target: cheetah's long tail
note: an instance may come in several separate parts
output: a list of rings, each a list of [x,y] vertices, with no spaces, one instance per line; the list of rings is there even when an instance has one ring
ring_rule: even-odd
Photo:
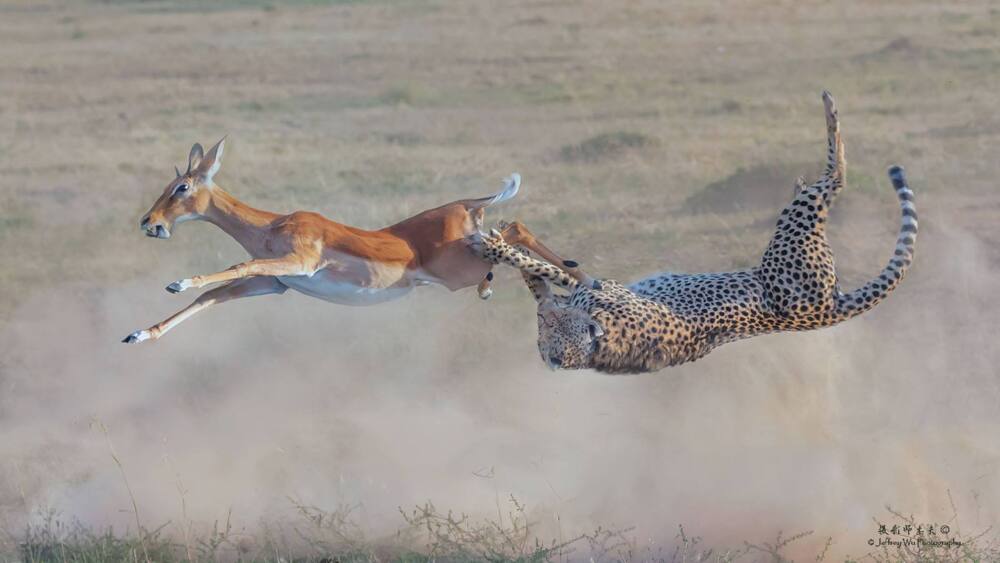
[[[850,318],[870,309],[882,301],[890,292],[894,290],[905,275],[912,261],[918,225],[915,207],[913,203],[914,195],[907,184],[903,169],[898,166],[892,166],[888,173],[900,203],[902,215],[901,225],[894,254],[880,275],[855,291],[845,294],[841,293],[836,296],[836,310],[838,321]]]

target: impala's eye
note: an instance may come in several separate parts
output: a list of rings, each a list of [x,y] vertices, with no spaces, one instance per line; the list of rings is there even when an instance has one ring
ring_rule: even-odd
[[[189,188],[188,184],[180,184],[174,188],[174,194],[177,194],[186,192]]]

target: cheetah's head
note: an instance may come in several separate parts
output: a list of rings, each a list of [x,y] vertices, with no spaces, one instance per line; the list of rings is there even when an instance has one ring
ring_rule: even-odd
[[[603,327],[584,310],[569,306],[562,297],[552,296],[540,302],[538,309],[538,348],[544,362],[552,369],[583,369],[591,367],[598,339],[605,334]]]

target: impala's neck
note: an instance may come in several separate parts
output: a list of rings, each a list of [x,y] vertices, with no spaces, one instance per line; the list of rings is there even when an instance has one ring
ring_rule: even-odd
[[[263,239],[270,225],[279,215],[271,212],[257,209],[243,203],[217,186],[212,189],[210,204],[202,216],[203,220],[207,221],[217,226],[238,242],[252,255],[256,255],[258,246]]]

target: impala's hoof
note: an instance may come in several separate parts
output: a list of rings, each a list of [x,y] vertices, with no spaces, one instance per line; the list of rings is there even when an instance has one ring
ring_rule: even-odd
[[[193,286],[191,280],[184,279],[174,282],[170,284],[165,288],[168,292],[176,294],[184,291]]]
[[[482,290],[478,292],[480,299],[485,300],[489,299],[492,295],[493,293],[493,289],[491,288],[487,288],[484,290]]]
[[[124,338],[121,342],[131,344],[140,343],[147,340],[151,339],[152,337],[151,333],[147,330],[140,330],[132,333]]]

